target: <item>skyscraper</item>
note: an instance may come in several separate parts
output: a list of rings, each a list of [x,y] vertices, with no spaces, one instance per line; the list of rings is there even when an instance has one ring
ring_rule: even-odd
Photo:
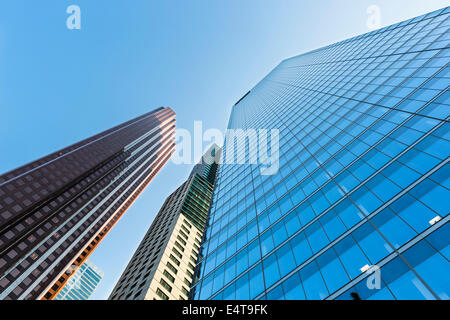
[[[67,281],[74,266],[80,266],[126,210],[173,154],[174,145],[175,113],[169,108],[160,108],[148,113],[0,176],[0,299],[52,299]]]
[[[95,265],[90,261],[86,260],[74,273],[67,282],[66,284],[54,299],[55,300],[88,300],[96,288],[103,277],[103,272]]]
[[[283,61],[233,107],[228,128],[245,130],[254,128],[279,129],[279,171],[272,175],[261,175],[262,164],[224,164],[220,166],[202,249],[203,258],[198,264],[198,282],[192,287],[192,299],[351,299],[358,296],[362,299],[450,299],[449,247],[450,233],[448,222],[450,207],[449,161],[450,143],[449,43],[450,9],[446,8],[297,56]],[[237,143],[226,141],[223,151],[224,159]]]
[[[193,169],[188,179],[167,198],[115,287],[110,295],[110,299],[117,300],[184,300],[188,298],[189,290],[193,280],[193,276],[209,208],[216,176],[220,149],[214,144],[205,154],[201,161]]]

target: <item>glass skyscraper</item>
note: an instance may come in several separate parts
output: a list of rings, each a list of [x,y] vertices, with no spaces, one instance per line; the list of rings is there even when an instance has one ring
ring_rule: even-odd
[[[175,113],[169,108],[159,108],[150,112],[0,176],[0,299],[52,299],[70,277],[73,266],[81,266],[84,262],[127,209],[169,159],[174,151]]]
[[[220,166],[202,249],[203,258],[197,265],[197,283],[193,285],[191,299],[359,299],[450,299],[449,239],[450,181],[449,155],[450,149],[449,41],[450,8],[440,10],[309,52],[283,61],[233,107],[228,128],[245,130],[252,128],[279,129],[279,171],[273,175],[262,175],[260,169],[264,164],[224,164]],[[224,157],[238,142],[226,142],[223,152]]]
[[[91,261],[87,260],[79,267],[61,290],[53,300],[88,300],[100,282],[104,275],[102,271],[95,265]]]
[[[217,145],[213,144],[204,155],[199,163],[195,165],[188,179],[172,193],[168,196],[115,287],[110,296],[110,300],[186,300],[192,283],[199,252],[217,173],[218,161],[220,154],[220,149]]]

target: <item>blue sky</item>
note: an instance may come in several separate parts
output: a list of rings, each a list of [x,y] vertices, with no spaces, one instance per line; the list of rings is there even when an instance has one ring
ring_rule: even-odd
[[[369,31],[366,24],[368,17],[366,10],[371,5],[378,5],[381,11],[381,27],[447,6],[448,1],[428,0],[342,1],[260,0],[177,0],[94,0],[15,0],[0,2],[0,146],[0,173],[3,173],[160,106],[171,106],[177,114],[177,127],[192,130],[194,120],[202,120],[204,128],[225,129],[232,105],[283,59]],[[92,299],[106,299],[165,199],[187,176],[192,166],[168,163],[91,256],[91,260],[106,273]],[[66,8],[73,3],[81,8],[81,30],[69,30],[66,26]]]

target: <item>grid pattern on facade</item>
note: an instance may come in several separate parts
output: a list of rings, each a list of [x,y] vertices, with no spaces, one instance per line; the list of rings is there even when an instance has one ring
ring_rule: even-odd
[[[148,289],[152,276],[155,272],[169,239],[178,217],[178,212],[180,211],[184,194],[189,186],[187,182],[183,184],[167,198],[140,244],[112,292],[109,298],[114,300],[135,299],[139,299]]]
[[[114,300],[171,299],[187,299],[194,277],[195,266],[197,262],[205,224],[213,191],[213,185],[217,171],[217,163],[206,163],[202,161],[192,169],[189,179],[184,183],[167,198],[112,292],[109,298]],[[212,154],[213,159],[220,157],[220,151],[216,152],[217,146],[213,145],[207,152]]]
[[[52,286],[76,260],[86,258],[96,238],[101,239],[110,229],[137,195],[136,191],[146,185],[173,153],[174,141],[175,113],[169,108],[160,108],[25,166],[0,176],[0,292],[0,299],[38,299],[49,290]]]
[[[70,279],[55,298],[55,300],[88,300],[100,282],[104,275],[102,271],[98,269],[98,267],[88,260],[80,267],[76,270],[74,275]]]
[[[353,292],[365,299],[449,299],[450,290],[448,242],[450,238],[448,223],[449,199],[450,105],[449,41],[450,9],[446,8],[285,60],[239,101],[233,108],[228,127],[232,129],[280,129],[279,172],[271,176],[260,175],[261,165],[224,164],[220,167],[202,250],[203,258],[197,266],[199,281],[192,287],[192,299],[350,299]],[[366,270],[374,265],[381,267],[381,290],[370,290],[365,286]],[[224,159],[229,148],[236,147],[234,142],[224,146]]]

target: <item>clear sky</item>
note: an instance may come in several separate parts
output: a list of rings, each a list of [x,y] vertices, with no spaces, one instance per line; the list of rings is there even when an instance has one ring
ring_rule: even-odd
[[[312,1],[308,0],[100,0],[10,0],[0,2],[0,151],[0,174],[161,106],[171,106],[177,114],[177,127],[193,130],[193,120],[203,120],[203,127],[225,130],[232,105],[283,59],[369,31],[367,8],[376,4],[380,9],[381,27],[447,6],[449,0],[369,0]],[[174,164],[169,162],[117,224],[90,258],[106,275],[91,298],[98,299],[107,298],[166,197],[186,178],[192,166]],[[66,8],[73,3],[81,8],[81,30],[69,30],[66,26]]]

